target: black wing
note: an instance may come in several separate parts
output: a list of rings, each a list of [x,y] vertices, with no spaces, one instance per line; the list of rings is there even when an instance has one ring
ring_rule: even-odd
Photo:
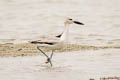
[[[60,34],[54,37],[56,37],[60,38],[61,37],[63,33]]]

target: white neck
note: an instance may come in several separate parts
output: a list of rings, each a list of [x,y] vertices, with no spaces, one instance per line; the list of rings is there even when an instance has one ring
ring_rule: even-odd
[[[69,24],[65,24],[65,26],[62,36],[61,35],[60,40],[66,43],[68,42],[68,38],[69,28]]]

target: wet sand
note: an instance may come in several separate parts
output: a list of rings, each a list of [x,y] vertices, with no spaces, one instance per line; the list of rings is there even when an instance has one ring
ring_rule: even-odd
[[[46,61],[46,57],[41,55],[35,56],[14,57],[7,57],[0,58],[0,79],[3,80],[88,80],[91,78],[95,78],[93,79],[99,80],[100,77],[109,77],[120,76],[120,49],[117,49],[111,48],[109,49],[90,50],[75,51],[69,52],[63,52],[59,54],[54,54],[52,62],[53,62],[53,67],[51,68],[49,64],[45,64],[44,62]]]
[[[15,44],[9,43],[5,43],[7,44],[0,44],[0,55],[1,57],[8,56],[14,56],[12,57],[21,56],[34,56],[32,55],[36,56],[34,55],[40,55],[40,52],[36,49],[36,45],[35,44],[27,43]],[[92,46],[83,45],[73,44],[69,44],[67,45],[61,49],[56,51],[56,53],[65,52],[77,51],[84,50],[97,50],[101,49],[116,48],[120,48],[120,46],[100,46],[102,47]],[[44,47],[43,49],[42,47],[43,51],[48,52],[52,51],[48,48]]]
[[[3,80],[88,80],[91,78],[93,78],[97,80],[100,80],[101,77],[112,77],[116,76],[119,77],[120,71],[120,46],[96,46],[92,46],[73,44],[69,44],[67,45],[63,48],[57,51],[56,52],[53,57],[52,61],[53,63],[53,67],[50,67],[50,64],[45,64],[46,58],[44,55],[40,54],[40,52],[36,49],[36,45],[28,43],[24,43],[18,44],[6,43],[8,44],[0,44],[0,79]],[[50,50],[51,49],[46,48],[42,48],[49,56]],[[6,76],[7,74],[7,78]]]

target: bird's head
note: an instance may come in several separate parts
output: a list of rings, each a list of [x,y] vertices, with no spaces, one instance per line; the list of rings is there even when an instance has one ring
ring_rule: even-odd
[[[73,24],[74,23],[80,25],[84,25],[84,24],[78,21],[74,21],[73,19],[69,18],[67,18],[64,23],[67,24]]]

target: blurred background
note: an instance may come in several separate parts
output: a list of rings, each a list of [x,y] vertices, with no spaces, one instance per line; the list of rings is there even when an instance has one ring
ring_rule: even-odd
[[[72,18],[73,20],[77,20],[85,24],[84,26],[80,26],[73,23],[70,27],[70,31],[69,42],[78,44],[87,45],[106,46],[106,45],[111,46],[120,46],[120,0],[0,0],[0,43],[19,43],[26,42],[32,40],[39,39],[39,37],[49,35],[57,35],[61,33],[63,31],[64,27],[64,20],[68,17]]]

